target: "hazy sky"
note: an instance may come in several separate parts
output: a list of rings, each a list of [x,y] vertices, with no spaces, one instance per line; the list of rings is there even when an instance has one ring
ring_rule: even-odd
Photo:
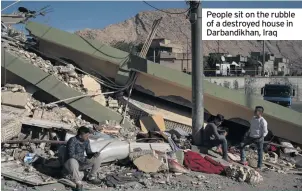
[[[32,1],[22,1],[5,10],[4,13],[10,13],[17,10],[20,5],[32,10],[37,10],[49,4],[54,11],[44,17],[40,16],[34,20],[40,22],[41,22],[52,26],[61,29],[72,32],[78,30],[86,28],[103,28],[111,24],[121,22],[134,16],[141,11],[152,10],[155,9],[140,1],[68,1],[38,1],[40,2]],[[259,2],[255,1],[251,2],[212,2],[207,1],[202,3],[203,8],[213,7],[222,8],[254,8],[266,7],[302,8],[302,2],[288,2],[290,1],[282,2]],[[160,9],[175,8],[189,8],[184,1],[150,1],[149,3],[155,7]],[[1,1],[2,9],[14,1]]]

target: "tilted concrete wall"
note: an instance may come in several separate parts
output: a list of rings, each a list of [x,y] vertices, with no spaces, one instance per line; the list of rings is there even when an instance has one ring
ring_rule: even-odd
[[[253,77],[249,78],[250,77],[207,77],[206,80],[208,81],[227,88],[238,90],[238,91],[248,93],[261,97],[261,88],[265,86],[264,85],[269,83],[273,84],[277,83],[284,84],[289,84],[293,86],[296,91],[296,94],[294,98],[294,101],[302,101],[302,77],[268,77],[270,78],[264,77],[256,77],[258,78]]]

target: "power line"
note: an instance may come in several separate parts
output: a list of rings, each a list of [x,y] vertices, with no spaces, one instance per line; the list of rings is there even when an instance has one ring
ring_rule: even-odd
[[[182,12],[175,13],[162,10],[157,8],[150,4],[145,1],[143,1],[144,3],[153,8],[159,11],[163,12],[167,14],[173,14],[171,15],[175,14],[177,15],[178,14],[184,14],[188,12],[188,10],[189,12],[191,8],[187,9],[186,11]]]
[[[17,0],[17,1],[9,5],[1,10],[1,12],[5,10],[15,4],[19,2],[21,0]]]

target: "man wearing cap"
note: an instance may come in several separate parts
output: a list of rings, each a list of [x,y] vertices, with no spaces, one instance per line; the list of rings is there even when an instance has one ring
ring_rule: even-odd
[[[83,190],[82,177],[81,171],[91,168],[90,172],[87,179],[91,183],[96,184],[100,184],[101,180],[97,178],[97,173],[100,168],[101,162],[101,157],[99,152],[92,152],[89,139],[90,133],[90,129],[82,125],[78,130],[77,135],[73,137],[68,140],[66,150],[67,160],[64,165],[64,169],[66,173],[71,180],[75,182],[77,187],[76,190],[81,191]],[[83,154],[86,153],[87,157]]]
[[[245,165],[247,165],[245,153],[245,147],[250,144],[254,143],[257,145],[258,159],[257,169],[260,170],[262,166],[263,154],[263,145],[265,136],[268,134],[267,122],[263,117],[264,108],[261,106],[257,106],[255,109],[254,113],[254,117],[252,119],[250,123],[250,128],[246,134],[245,135],[243,141],[240,145],[240,151],[241,163]]]
[[[218,114],[214,119],[213,121],[208,123],[206,127],[204,129],[203,138],[205,147],[206,146],[213,147],[222,145],[222,149],[223,159],[227,161],[228,161],[227,149],[228,149],[226,137],[225,138],[226,134],[220,135],[222,134],[219,134],[218,126],[220,126],[224,119],[224,116],[220,114]]]

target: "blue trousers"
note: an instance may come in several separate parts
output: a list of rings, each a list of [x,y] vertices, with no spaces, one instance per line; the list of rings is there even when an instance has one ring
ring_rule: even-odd
[[[257,167],[260,168],[262,167],[263,153],[263,148],[264,138],[256,138],[248,137],[247,139],[246,137],[240,145],[240,152],[241,162],[245,162],[246,160],[245,150],[246,146],[251,144],[254,143],[257,145],[258,161]]]
[[[227,156],[228,147],[226,138],[225,137],[223,138],[218,139],[214,140],[210,140],[206,142],[208,143],[205,145],[212,147],[219,146],[221,143],[222,147],[223,157],[224,160],[228,160],[228,154]]]

